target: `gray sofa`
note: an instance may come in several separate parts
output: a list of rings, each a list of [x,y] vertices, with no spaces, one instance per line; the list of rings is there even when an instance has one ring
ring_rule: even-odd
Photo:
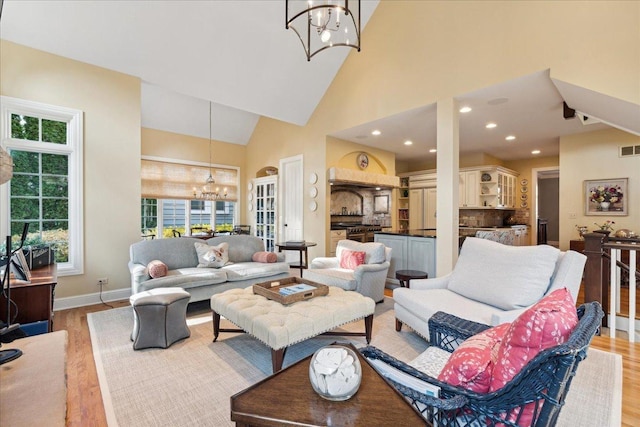
[[[278,254],[278,262],[272,263],[252,262],[253,253],[264,251],[263,241],[255,236],[243,235],[227,235],[204,240],[183,237],[140,241],[130,245],[130,259],[128,264],[131,276],[132,294],[156,288],[167,287],[182,287],[191,294],[191,302],[209,299],[213,294],[236,288],[244,288],[260,282],[282,278],[289,276],[289,265],[285,263],[282,254]],[[198,268],[198,258],[194,243],[206,243],[215,247],[223,242],[229,243],[229,264],[219,268]],[[154,260],[159,260],[167,265],[168,273],[165,277],[151,278],[147,271],[147,265]]]

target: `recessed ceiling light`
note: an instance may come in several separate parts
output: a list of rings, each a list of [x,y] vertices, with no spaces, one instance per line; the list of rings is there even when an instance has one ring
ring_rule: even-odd
[[[406,140],[404,143],[404,145],[409,146],[413,144],[414,143],[410,140]]]
[[[433,148],[428,151],[431,153],[436,153],[437,151],[437,149],[433,149]]]
[[[376,187],[375,189],[378,191],[382,190],[381,189],[381,187]]]
[[[539,154],[542,152],[539,150],[533,150],[531,153],[535,155]]]
[[[492,122],[488,123],[486,125],[487,130],[488,129],[492,129],[497,127],[497,124]]]
[[[472,108],[468,106],[463,106],[465,107],[460,108],[459,112],[462,113],[467,113],[473,110],[472,109]]]
[[[377,136],[381,135],[381,131],[379,130],[373,130],[371,133],[372,135]]]
[[[505,138],[508,141],[512,141],[516,139],[517,138],[513,135],[510,135]]]

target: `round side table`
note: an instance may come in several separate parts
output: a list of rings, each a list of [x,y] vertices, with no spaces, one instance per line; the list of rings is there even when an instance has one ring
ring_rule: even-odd
[[[428,278],[428,274],[426,272],[417,270],[397,270],[396,273],[396,279],[399,280],[401,286],[409,288],[411,279],[423,279]]]

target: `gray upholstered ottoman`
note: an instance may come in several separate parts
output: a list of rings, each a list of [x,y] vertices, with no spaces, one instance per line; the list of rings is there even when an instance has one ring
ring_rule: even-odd
[[[130,297],[130,302],[133,307],[134,315],[134,324],[131,336],[134,350],[149,348],[167,348],[177,341],[190,336],[190,331],[186,324],[186,309],[190,299],[190,294],[182,288],[163,288],[153,289],[135,294]]]

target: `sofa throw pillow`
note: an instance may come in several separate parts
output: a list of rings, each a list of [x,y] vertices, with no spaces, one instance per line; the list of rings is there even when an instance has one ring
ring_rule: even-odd
[[[358,266],[365,263],[365,252],[359,251],[353,251],[344,249],[341,253],[339,264],[341,268],[353,270]]]
[[[252,261],[256,262],[265,263],[273,263],[277,262],[277,254],[273,252],[261,251],[262,252],[257,252],[253,254],[252,259]]]
[[[497,360],[491,380],[489,391],[493,392],[501,388],[517,374],[539,353],[544,350],[565,343],[578,323],[577,311],[571,294],[565,287],[552,292],[533,306],[521,314],[510,326],[498,350]],[[535,403],[526,406],[518,423],[520,425],[530,425]]]
[[[450,278],[448,289],[467,298],[506,310],[511,310],[528,307],[540,300],[545,294],[550,284],[560,252],[557,248],[546,245],[526,246],[510,246],[484,239],[469,237],[464,242],[457,262]]]
[[[438,376],[439,380],[455,386],[461,387],[479,393],[487,393],[490,387],[493,370],[495,365],[499,346],[511,324],[505,323],[486,330],[467,339],[452,353],[444,367]]]
[[[198,257],[198,263],[197,267],[202,268],[221,268],[229,262],[229,247],[228,243],[224,242],[216,246],[211,246],[205,243],[196,242],[195,246]]]
[[[165,263],[159,260],[153,260],[148,263],[146,269],[148,275],[152,278],[157,278],[166,276],[168,272],[168,268]]]

